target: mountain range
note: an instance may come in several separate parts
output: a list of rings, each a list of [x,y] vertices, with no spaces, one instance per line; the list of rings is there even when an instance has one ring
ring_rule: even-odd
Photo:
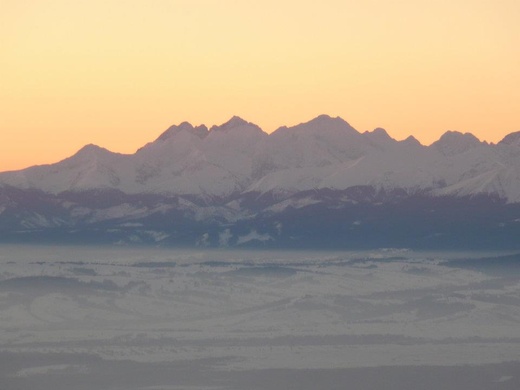
[[[17,171],[0,173],[0,240],[10,242],[147,243],[157,245],[206,246],[252,246],[294,248],[355,248],[378,247],[449,248],[518,248],[520,235],[520,132],[510,134],[497,144],[482,142],[472,134],[449,131],[429,147],[422,145],[412,136],[402,141],[393,140],[383,128],[360,133],[342,119],[324,115],[293,127],[281,127],[269,135],[256,125],[235,116],[219,127],[193,126],[186,122],[168,128],[156,140],[145,145],[133,154],[119,154],[94,145],[87,145],[72,156],[55,164],[36,166]]]

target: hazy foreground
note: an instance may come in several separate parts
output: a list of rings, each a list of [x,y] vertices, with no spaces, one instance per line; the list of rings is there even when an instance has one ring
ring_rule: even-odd
[[[501,256],[497,254],[451,254],[380,251],[354,253],[236,252],[187,252],[183,251],[2,246],[0,250],[0,389],[28,389],[442,389],[520,389],[520,256]],[[484,261],[475,258],[495,257]]]

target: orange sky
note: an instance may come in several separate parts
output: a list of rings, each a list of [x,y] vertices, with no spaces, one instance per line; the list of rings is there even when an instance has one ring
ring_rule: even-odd
[[[194,124],[218,125],[236,114],[270,132],[282,125],[294,125],[324,113],[343,118],[360,131],[383,127],[397,140],[412,134],[425,144],[431,143],[447,130],[470,131],[481,139],[496,143],[506,134],[520,129],[520,0],[265,0],[261,1],[229,0],[0,0],[0,171],[23,168],[30,165],[54,162],[70,155],[87,143],[94,143],[114,151],[129,153],[155,138],[168,126],[187,120]]]

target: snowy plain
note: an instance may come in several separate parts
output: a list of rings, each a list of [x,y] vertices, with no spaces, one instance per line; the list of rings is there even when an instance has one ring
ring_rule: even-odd
[[[381,250],[357,252],[291,252],[154,249],[134,248],[1,245],[0,250],[0,390],[27,389],[395,389],[520,389],[520,255],[510,253],[446,253]]]

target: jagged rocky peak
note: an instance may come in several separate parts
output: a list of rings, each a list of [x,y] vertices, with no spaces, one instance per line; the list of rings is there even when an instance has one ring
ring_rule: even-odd
[[[411,145],[423,146],[422,145],[413,135],[412,135],[411,135],[401,142]]]
[[[379,128],[375,128],[371,133],[378,136],[382,136],[386,137],[391,138],[385,129],[383,128],[377,127]]]
[[[232,118],[223,124],[218,126],[216,125],[212,126],[209,131],[212,132],[229,132],[238,129],[242,132],[246,129],[252,130],[256,132],[266,134],[260,127],[253,123],[245,121],[245,120],[237,116],[233,116]]]
[[[162,141],[166,140],[178,133],[184,131],[192,133],[196,135],[200,138],[204,138],[208,132],[208,128],[204,125],[202,125],[195,127],[188,122],[185,121],[178,125],[174,125],[170,127],[159,136],[157,140]]]
[[[516,146],[520,147],[520,131],[516,131],[518,132],[514,132],[507,135],[498,143],[500,144],[504,144],[509,145]]]
[[[471,133],[463,133],[456,131],[448,131],[442,135],[440,139],[431,145],[444,155],[449,156],[458,154],[463,153],[478,146],[482,144],[480,140]]]
[[[367,137],[371,139],[373,139],[377,141],[384,141],[382,142],[394,140],[392,139],[385,129],[378,127],[379,128],[375,128],[372,132],[367,131],[363,134]]]

